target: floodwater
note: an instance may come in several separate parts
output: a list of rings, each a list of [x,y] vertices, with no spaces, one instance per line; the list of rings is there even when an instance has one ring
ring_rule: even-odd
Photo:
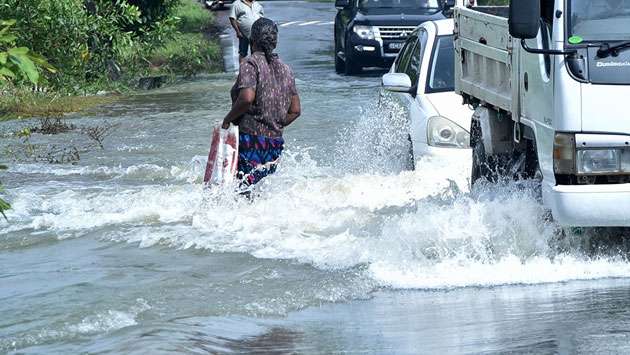
[[[536,186],[529,182],[482,187],[471,192],[468,187],[469,161],[423,161],[414,172],[408,170],[405,122],[385,99],[379,103],[379,71],[352,78],[335,75],[332,63],[332,3],[275,2],[264,4],[268,15],[281,23],[321,21],[315,24],[281,26],[280,56],[295,69],[303,102],[303,117],[286,131],[287,148],[279,173],[258,186],[253,203],[228,193],[203,191],[202,176],[211,130],[227,111],[233,73],[210,76],[137,96],[69,120],[80,128],[105,123],[118,125],[100,148],[82,154],[77,165],[13,161],[1,178],[14,209],[9,212],[9,223],[0,222],[0,353],[375,353],[630,353],[630,266],[626,244],[619,231],[559,231],[541,207]],[[33,135],[31,142],[41,148],[52,144],[85,145],[86,137],[77,130],[58,136]],[[0,148],[3,152],[20,142],[10,134],[37,121],[2,122]]]

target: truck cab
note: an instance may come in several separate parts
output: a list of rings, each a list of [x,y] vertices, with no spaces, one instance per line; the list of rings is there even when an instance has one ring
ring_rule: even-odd
[[[496,180],[498,175],[519,178],[541,179],[543,202],[560,225],[578,227],[630,226],[630,103],[626,102],[630,96],[630,0],[512,0],[509,7],[501,8],[472,7],[460,1],[455,11],[456,91],[464,97],[464,102],[475,107],[471,128],[471,144],[473,151],[473,182],[483,179]]]
[[[390,67],[408,36],[419,25],[426,21],[444,19],[442,0],[336,0],[335,5],[338,10],[335,20],[334,32],[335,52],[335,65],[337,73],[344,73],[348,75],[359,73],[365,67]]]

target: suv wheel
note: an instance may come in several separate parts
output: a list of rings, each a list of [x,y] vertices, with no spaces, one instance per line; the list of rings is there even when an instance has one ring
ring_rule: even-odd
[[[335,47],[335,51],[334,55],[335,61],[335,70],[337,74],[341,74],[345,72],[345,64],[343,60],[339,57],[339,54],[340,50],[336,43]]]
[[[347,42],[346,46],[345,55],[345,72],[344,70],[345,75],[353,75],[358,74],[362,71],[362,67],[353,61],[351,56],[348,52],[348,48],[351,48]]]

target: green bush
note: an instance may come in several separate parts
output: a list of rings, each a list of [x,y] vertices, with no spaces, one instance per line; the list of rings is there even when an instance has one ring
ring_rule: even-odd
[[[18,43],[26,43],[37,52],[48,58],[51,64],[60,70],[56,75],[47,75],[49,85],[55,89],[64,89],[72,92],[86,87],[90,83],[106,81],[109,72],[114,71],[125,53],[138,51],[142,48],[159,47],[171,36],[175,29],[176,19],[171,13],[180,0],[148,1],[103,0],[3,0],[0,6],[0,18],[13,18],[18,19],[16,26]],[[142,9],[132,3],[143,5]]]
[[[140,75],[162,70],[163,64],[167,62],[166,71],[173,74],[193,75],[199,71],[213,71],[219,68],[220,56],[216,40],[203,40],[201,33],[209,28],[214,17],[195,0],[0,0],[0,19],[16,18],[15,30],[17,47],[25,45],[47,58],[52,66],[58,69],[57,74],[50,71],[43,75],[44,86],[56,92],[75,94],[91,93],[102,90],[117,90]],[[183,39],[184,33],[194,33],[198,35]],[[111,81],[113,77],[120,79],[118,83]]]
[[[81,0],[64,0],[60,1],[50,0],[35,1],[5,0],[4,4],[0,6],[0,18],[14,18],[18,20],[16,27],[20,44],[28,43],[31,48],[48,58],[52,64],[60,70],[60,74],[53,76],[48,76],[52,85],[73,82],[75,77],[79,77],[83,75],[86,62],[89,56],[88,41],[89,18],[83,8]]]
[[[182,75],[189,77],[199,73],[209,73],[221,70],[222,60],[219,46],[205,38],[203,34],[195,33],[178,34],[172,41],[170,41],[163,47],[154,51],[150,56],[149,60],[154,66],[159,67],[171,74]]]
[[[213,15],[198,3],[193,1],[188,0],[182,2],[175,10],[174,15],[179,19],[177,27],[179,31],[186,33],[202,32],[208,29],[213,24],[214,20]]]
[[[16,83],[22,80],[27,80],[36,85],[39,83],[40,75],[40,70],[46,70],[51,73],[55,73],[56,69],[49,64],[42,56],[33,52],[29,48],[23,47],[16,47],[16,42],[17,38],[12,29],[16,22],[15,20],[4,20],[0,19],[0,83],[3,81]]]

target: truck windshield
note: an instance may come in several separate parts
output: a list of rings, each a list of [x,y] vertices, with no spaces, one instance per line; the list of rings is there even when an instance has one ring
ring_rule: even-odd
[[[426,89],[426,93],[434,93],[439,92],[454,91],[454,65],[455,61],[454,56],[454,43],[452,34],[447,36],[440,36],[434,46],[430,67],[429,78]]]
[[[359,7],[364,8],[403,8],[426,9],[439,9],[438,0],[359,0]]]
[[[630,0],[569,0],[571,13],[569,37],[577,36],[581,38],[585,41],[621,41],[630,39]]]

